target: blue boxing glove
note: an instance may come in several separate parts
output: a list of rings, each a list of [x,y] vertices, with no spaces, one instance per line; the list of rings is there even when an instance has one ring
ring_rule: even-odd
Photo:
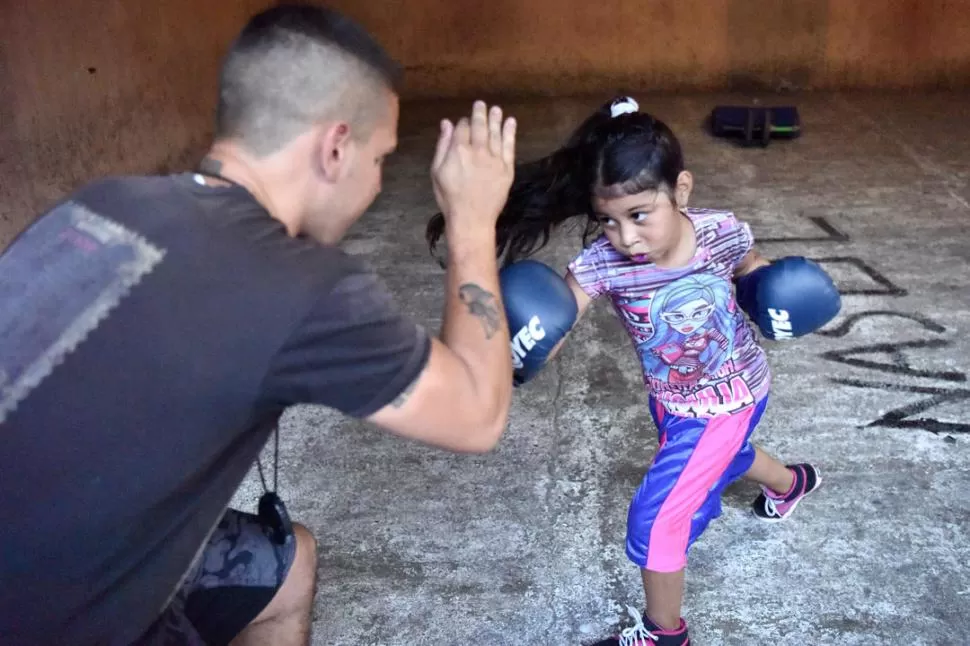
[[[575,323],[578,311],[576,300],[570,288],[560,276],[549,267],[537,261],[523,260],[503,268],[499,274],[500,286],[511,337],[511,349],[513,368],[513,384],[518,386],[530,380],[543,368],[553,349],[565,336]]]
[[[776,340],[795,338],[814,332],[833,319],[840,312],[841,304],[840,293],[831,279],[817,263],[802,257],[784,257],[741,277],[736,280],[736,298],[739,305],[748,315],[766,338]]]

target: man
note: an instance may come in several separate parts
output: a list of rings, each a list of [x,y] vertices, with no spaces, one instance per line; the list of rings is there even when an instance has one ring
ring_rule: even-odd
[[[229,51],[221,71],[215,142],[197,172],[161,177],[106,178],[79,189],[28,227],[0,257],[0,434],[4,439],[0,511],[0,642],[7,646],[54,644],[266,644],[308,644],[316,559],[309,531],[267,510],[256,516],[225,509],[286,406],[304,402],[326,405],[404,436],[457,452],[485,452],[496,444],[506,425],[511,393],[509,336],[499,295],[494,226],[513,176],[515,121],[477,101],[470,119],[443,123],[432,166],[435,197],[448,220],[447,296],[443,327],[436,339],[400,314],[376,275],[334,246],[380,191],[382,160],[395,149],[398,112],[395,65],[361,28],[332,11],[310,5],[274,7],[252,18]]]

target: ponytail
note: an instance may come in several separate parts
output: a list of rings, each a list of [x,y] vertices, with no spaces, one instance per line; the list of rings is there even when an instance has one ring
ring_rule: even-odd
[[[517,165],[506,203],[496,222],[496,253],[499,258],[504,254],[506,265],[539,250],[547,244],[553,229],[572,217],[586,213],[588,209],[588,194],[589,178],[583,176],[586,170],[581,151],[573,147],[564,147],[548,156],[534,161]],[[445,227],[444,216],[439,211],[427,225],[426,237],[430,248],[433,253]]]
[[[576,216],[586,216],[583,238],[584,245],[599,226],[592,216],[591,192],[599,178],[603,141],[614,137],[604,131],[617,130],[622,133],[625,122],[645,116],[637,114],[638,106],[632,98],[620,97],[604,105],[579,126],[564,146],[547,156],[534,161],[517,165],[513,182],[505,205],[496,222],[496,257],[505,256],[503,265],[507,265],[539,251],[547,244],[554,229]],[[439,212],[431,218],[426,229],[426,239],[433,255],[445,228],[444,215]],[[603,128],[612,123],[616,126]]]

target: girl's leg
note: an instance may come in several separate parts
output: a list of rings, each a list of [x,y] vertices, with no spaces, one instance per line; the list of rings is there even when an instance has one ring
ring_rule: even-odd
[[[753,457],[748,439],[764,409],[764,402],[733,415],[706,419],[684,418],[671,415],[651,400],[651,409],[660,434],[660,447],[639,489],[632,500],[628,520],[627,555],[641,567],[647,606],[647,617],[659,627],[674,631],[680,625],[687,551],[711,520],[720,513],[719,497],[724,486],[748,471]]]
[[[791,469],[756,446],[754,461],[747,473],[743,477],[747,480],[755,482],[781,495],[791,490],[794,483],[794,474]]]
[[[648,618],[659,627],[668,630],[675,630],[680,626],[682,605],[684,589],[684,568],[673,572],[656,572],[645,569],[641,570],[646,600]]]

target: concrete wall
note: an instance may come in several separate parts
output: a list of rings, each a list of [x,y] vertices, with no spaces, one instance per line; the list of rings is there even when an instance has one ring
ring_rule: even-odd
[[[757,85],[807,88],[949,86],[970,84],[970,0],[543,0],[417,0],[393,2],[356,2],[352,0],[336,3],[373,29],[408,66],[412,93],[423,94],[487,91],[540,93],[594,91],[618,85],[659,89],[708,89]]]
[[[210,127],[216,69],[221,52],[251,11],[259,8],[264,2],[205,3],[182,0],[97,0],[88,5],[82,0],[0,0],[0,243],[0,249],[31,215],[80,182],[107,173],[150,171],[165,165],[178,166],[200,147]]]
[[[888,88],[970,86],[970,0],[431,0],[334,0],[332,4],[366,24],[407,67],[409,97],[598,92],[621,88],[657,90],[745,88],[798,89],[847,87]],[[265,5],[265,0],[202,2],[193,0],[2,0],[0,27],[0,247],[10,229],[76,183],[101,173],[138,171],[183,164],[195,154],[208,132],[219,55],[249,13]]]

